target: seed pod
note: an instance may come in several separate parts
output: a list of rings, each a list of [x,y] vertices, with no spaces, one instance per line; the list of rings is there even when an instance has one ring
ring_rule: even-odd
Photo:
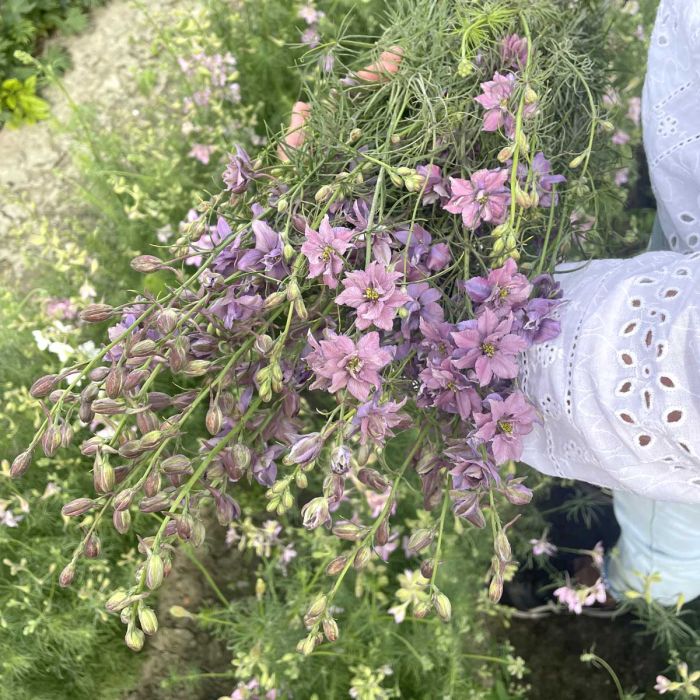
[[[162,583],[164,575],[164,569],[163,560],[160,555],[153,553],[147,559],[145,572],[145,582],[147,587],[151,590],[157,589]]]
[[[79,408],[78,415],[81,422],[85,424],[89,423],[93,420],[94,416],[94,412],[92,410],[91,403],[82,401]]]
[[[62,514],[67,517],[78,517],[88,512],[95,507],[96,503],[94,500],[87,498],[77,498],[64,505],[62,508]]]
[[[375,539],[375,543],[379,546],[385,545],[388,541],[390,533],[390,526],[387,518],[380,523],[376,532]]]
[[[134,626],[129,626],[125,636],[125,642],[129,649],[136,652],[140,651],[143,647],[145,640],[144,633],[138,628]]]
[[[353,560],[353,567],[358,571],[363,569],[369,562],[371,558],[372,551],[369,546],[362,546],[358,551],[355,556]]]
[[[158,621],[155,613],[149,606],[142,605],[138,611],[138,615],[139,623],[144,633],[149,636],[154,635],[158,629]]]
[[[217,403],[215,401],[211,403],[206,415],[205,422],[206,427],[209,433],[214,436],[220,432],[223,422],[223,414]]]
[[[419,529],[410,536],[407,546],[407,551],[412,554],[418,553],[430,545],[434,538],[434,531],[427,529]]]
[[[33,455],[32,451],[28,449],[20,454],[13,460],[10,471],[11,478],[19,478],[26,472],[31,464]]]
[[[92,410],[97,414],[108,416],[116,415],[124,413],[126,409],[124,405],[110,398],[103,398],[101,399],[95,399],[92,403]]]
[[[438,592],[432,595],[432,602],[436,612],[440,618],[445,622],[449,621],[451,617],[451,604],[449,598],[441,592]]]
[[[89,536],[85,542],[83,551],[85,556],[90,559],[94,559],[98,557],[101,551],[101,543],[99,538],[94,533]]]
[[[113,316],[114,311],[113,307],[107,304],[96,303],[90,305],[81,311],[79,315],[80,319],[89,323],[96,323],[108,320]]]
[[[90,371],[89,377],[92,382],[99,382],[103,381],[109,372],[111,368],[104,366],[100,367],[97,367]]]
[[[334,576],[339,574],[343,570],[347,563],[347,556],[339,556],[332,560],[328,565],[325,570],[327,575]]]
[[[139,255],[131,260],[130,265],[133,270],[139,273],[147,274],[166,268],[162,261],[158,257],[151,255]]]
[[[333,642],[337,640],[339,633],[338,626],[336,622],[333,618],[325,618],[322,624],[324,633],[329,642]]]
[[[54,374],[49,374],[37,379],[32,385],[29,391],[30,395],[34,398],[43,398],[50,394],[55,388],[58,382],[58,376]]]
[[[152,431],[157,430],[160,426],[160,421],[157,415],[152,411],[147,409],[136,414],[136,423],[138,428],[142,435],[144,435]]]
[[[143,489],[147,497],[154,497],[161,490],[161,477],[160,472],[156,469],[152,469],[149,473],[144,483]]]
[[[131,514],[129,510],[115,510],[112,516],[113,524],[116,531],[120,534],[125,534],[129,531],[131,523]]]
[[[41,443],[44,454],[48,457],[53,457],[61,444],[61,436],[60,431],[55,425],[49,425],[42,437]]]
[[[74,562],[69,562],[60,573],[58,581],[61,587],[65,588],[71,585],[75,577],[76,569]]]
[[[156,325],[160,333],[165,336],[169,335],[176,328],[179,316],[177,311],[171,308],[160,310],[157,318]]]
[[[104,389],[110,399],[115,399],[121,395],[124,383],[124,368],[116,366],[111,369],[104,382]]]

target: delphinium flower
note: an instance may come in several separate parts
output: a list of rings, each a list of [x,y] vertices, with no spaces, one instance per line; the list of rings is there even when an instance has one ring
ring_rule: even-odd
[[[490,270],[486,277],[473,277],[465,283],[465,289],[471,300],[494,312],[498,316],[508,315],[512,311],[522,307],[528,300],[532,291],[532,286],[526,277],[517,271],[517,265],[514,260],[508,259],[502,267]]]
[[[583,586],[576,588],[569,584],[560,587],[554,590],[554,595],[560,603],[566,606],[570,612],[580,615],[583,611],[583,607],[588,607],[598,603],[605,603],[607,596],[602,580],[598,579],[592,586]]]
[[[404,398],[401,402],[389,401],[381,402],[377,391],[370,401],[364,403],[359,406],[353,419],[353,425],[357,427],[360,434],[360,441],[363,445],[369,442],[382,447],[386,440],[394,436],[393,429],[402,429],[408,427],[411,423],[410,417],[401,410],[408,400]]]
[[[283,243],[280,234],[273,230],[264,220],[253,220],[252,227],[255,239],[255,247],[244,252],[238,261],[238,269],[243,270],[261,270],[270,276],[280,280],[287,276],[289,269],[283,258]]]
[[[487,401],[489,410],[483,413],[475,413],[474,418],[477,429],[475,436],[479,439],[490,443],[497,463],[501,464],[509,460],[517,460],[522,453],[523,437],[531,432],[536,418],[536,411],[521,391],[515,391],[504,399],[498,395],[490,396]]]
[[[372,325],[383,330],[391,330],[397,310],[409,300],[406,292],[396,286],[396,282],[403,277],[401,272],[389,270],[378,262],[373,261],[366,270],[358,270],[347,273],[342,282],[344,289],[336,298],[336,303],[349,306],[356,309],[356,325],[359,330],[364,330]]]
[[[548,540],[546,530],[538,539],[530,539],[529,542],[532,548],[533,555],[538,556],[550,557],[555,556],[558,550],[556,546]]]
[[[321,275],[325,285],[333,289],[337,287],[337,277],[343,269],[343,256],[352,245],[351,241],[355,233],[352,229],[341,227],[332,227],[327,216],[323,219],[318,232],[306,225],[305,236],[305,241],[301,247],[301,252],[309,259],[309,277],[315,278]]]
[[[257,176],[247,153],[240,145],[236,145],[236,150],[235,154],[230,154],[227,166],[222,176],[224,182],[227,190],[234,194],[240,194],[246,191],[251,181]]]
[[[477,171],[471,175],[469,180],[458,178],[450,178],[451,190],[451,197],[444,207],[450,213],[461,214],[465,227],[475,229],[483,222],[497,225],[505,221],[508,206],[510,199],[510,191],[505,185],[508,178],[508,171],[504,169],[489,170],[483,169]]]
[[[441,168],[437,165],[433,164],[427,165],[418,165],[415,172],[424,179],[423,194],[422,204],[426,205],[431,204],[439,201],[444,204],[450,197],[449,184],[449,180],[443,176]]]
[[[518,375],[517,355],[528,346],[524,339],[511,332],[513,324],[513,315],[500,318],[492,311],[486,307],[476,320],[468,322],[468,327],[452,333],[453,342],[461,352],[454,361],[454,365],[461,369],[473,367],[477,378],[481,386],[489,384],[494,376],[503,379],[513,379]]]
[[[379,390],[381,386],[381,377],[379,373],[393,358],[394,347],[380,347],[378,333],[373,331],[361,336],[357,343],[347,336],[337,334],[327,329],[325,338],[318,342],[310,334],[308,339],[313,351],[306,356],[306,361],[317,378],[310,388],[322,388],[333,394],[346,387],[348,392],[360,401],[366,401],[369,397],[372,388]]]
[[[187,155],[206,165],[208,164],[212,153],[216,150],[216,146],[214,145],[195,143]]]
[[[539,206],[549,208],[552,204],[556,205],[558,202],[558,194],[553,191],[553,185],[566,182],[566,178],[564,175],[551,173],[551,162],[547,160],[542,152],[537,152],[533,158],[530,169],[531,173],[531,178],[538,196]],[[522,175],[523,183],[527,177],[528,170],[526,166],[523,166]]]
[[[410,338],[412,333],[418,330],[421,320],[431,324],[440,324],[444,319],[444,311],[440,301],[443,296],[439,289],[425,282],[408,284],[406,290],[409,298],[404,307],[406,314],[401,321],[401,330],[405,338]]]
[[[527,63],[528,45],[528,39],[515,34],[512,34],[505,37],[500,44],[500,56],[503,68],[524,69]]]
[[[515,119],[508,105],[515,86],[515,75],[511,73],[503,74],[496,72],[492,80],[481,83],[482,94],[476,97],[475,101],[481,105],[486,111],[483,117],[483,130],[487,132],[494,132],[502,128],[508,138],[513,138],[515,126]]]

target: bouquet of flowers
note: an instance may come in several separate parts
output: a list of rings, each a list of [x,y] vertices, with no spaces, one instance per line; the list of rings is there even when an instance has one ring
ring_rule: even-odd
[[[152,515],[138,520],[142,560],[130,589],[114,591],[106,606],[126,623],[126,643],[137,651],[158,626],[148,599],[168,574],[177,541],[202,544],[210,506],[223,526],[239,518],[246,490],[264,490],[269,513],[299,515],[307,529],[326,527],[349,545],[325,567],[332,582],[309,604],[299,650],[307,655],[324,639],[338,638],[333,599],[350,569],[361,570],[392,537],[392,518],[405,490],[421,486],[425,508],[435,513],[433,525],[413,532],[407,548],[424,554],[420,571],[430,584],[413,614],[450,618],[451,603],[438,586],[441,545],[448,512],[490,532],[494,545],[489,594],[498,601],[512,555],[500,509],[529,502],[531,494],[514,464],[538,414],[518,387],[519,354],[559,333],[560,292],[548,272],[561,255],[586,242],[577,213],[590,211],[600,223],[599,192],[611,159],[599,143],[609,128],[600,107],[605,86],[605,56],[593,60],[591,23],[603,22],[602,3],[536,2],[405,1],[397,3],[377,44],[352,36],[311,48],[306,60],[315,67],[308,99],[295,105],[289,129],[255,158],[236,148],[223,175],[224,189],[193,210],[167,260],[143,254],[131,262],[136,272],[172,274],[172,284],[163,293],[140,296],[125,308],[93,303],[80,313],[85,323],[110,323],[108,343],[90,360],[36,380],[30,393],[41,402],[46,418],[31,445],[13,461],[12,475],[21,477],[39,448],[49,457],[80,434],[82,454],[91,461],[95,492],[64,505],[64,515],[83,519],[84,535],[60,576],[61,586],[72,583],[81,559],[100,556],[99,531],[110,518],[118,533],[129,532],[135,512]],[[345,508],[348,490],[373,493],[375,519],[364,522]],[[411,446],[398,464],[388,459],[386,445],[399,431],[409,434]]]

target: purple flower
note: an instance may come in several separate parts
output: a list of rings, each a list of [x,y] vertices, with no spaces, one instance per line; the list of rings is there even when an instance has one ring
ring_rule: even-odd
[[[497,72],[493,75],[493,80],[481,83],[483,93],[474,99],[486,110],[483,117],[483,125],[482,130],[486,132],[494,132],[503,127],[507,138],[512,138],[514,131],[514,118],[508,108],[508,102],[513,92],[515,81],[515,75],[511,73],[504,75]]]
[[[234,287],[229,287],[225,295],[214,302],[211,306],[209,310],[214,314],[222,319],[226,329],[232,329],[234,322],[247,320],[261,312],[263,307],[263,300],[261,296],[257,294],[245,294],[238,297],[236,295],[238,290]]]
[[[513,309],[518,308],[526,302],[532,291],[532,287],[525,276],[517,272],[517,264],[513,259],[509,258],[502,267],[489,271],[487,277],[473,277],[465,283],[465,288],[468,295],[475,303],[485,305],[499,316],[505,315]]]
[[[419,378],[422,383],[421,394],[427,392],[432,400],[430,404],[446,412],[458,414],[462,420],[466,420],[477,410],[481,408],[481,400],[472,383],[463,373],[456,370],[451,360],[445,359],[439,366],[431,364],[420,372]]]
[[[590,606],[597,602],[602,603],[606,602],[607,596],[604,585],[601,579],[598,579],[593,586],[576,589],[569,584],[558,588],[554,591],[554,595],[560,603],[566,605],[571,613],[581,614],[583,607]]]
[[[525,307],[516,312],[517,333],[526,340],[529,345],[546,342],[558,336],[561,329],[560,321],[552,317],[553,311],[562,303],[556,300],[536,297],[528,301]]]
[[[412,332],[418,329],[421,319],[430,324],[438,324],[444,321],[444,310],[438,302],[442,296],[441,291],[425,282],[408,284],[406,290],[410,300],[404,306],[409,315],[402,319],[401,326],[402,333],[405,338],[410,338]]]
[[[423,190],[423,195],[422,204],[428,205],[438,201],[446,201],[450,196],[448,179],[444,178],[440,167],[431,163],[430,165],[418,165],[416,168],[416,173],[425,179],[425,184]]]
[[[444,269],[451,260],[451,255],[449,247],[446,243],[437,243],[431,247],[428,257],[426,261],[426,266],[430,272],[435,272]]]
[[[490,383],[494,376],[501,379],[513,379],[518,375],[517,354],[527,347],[526,340],[510,332],[513,324],[513,316],[501,319],[487,307],[475,321],[466,322],[470,325],[463,330],[453,332],[452,337],[458,349],[464,352],[454,360],[454,365],[459,368],[474,368],[480,385],[484,386]]]
[[[365,444],[370,440],[379,446],[383,446],[387,438],[394,437],[393,428],[407,428],[411,421],[409,416],[399,410],[405,405],[407,398],[400,402],[388,401],[379,404],[379,396],[377,392],[371,401],[361,404],[358,408],[352,424],[360,428],[360,444]]]
[[[256,455],[252,467],[252,473],[257,482],[264,486],[272,486],[275,482],[277,474],[277,465],[275,460],[285,451],[285,447],[281,445],[272,445],[264,450],[260,456]]]
[[[539,205],[543,207],[550,207],[553,200],[555,205],[558,203],[558,193],[552,193],[553,185],[566,182],[566,177],[560,174],[556,175],[551,174],[551,162],[547,160],[542,152],[538,152],[533,158],[531,168],[537,193],[539,197]],[[524,173],[527,174],[527,168]]]
[[[448,449],[445,454],[454,466],[448,471],[452,477],[452,487],[457,490],[473,490],[483,486],[485,487],[498,484],[500,479],[496,466],[490,461],[484,461],[478,453],[464,445]]]
[[[466,519],[476,527],[481,528],[485,527],[485,519],[481,507],[481,500],[482,494],[477,491],[473,492],[467,492],[466,495],[455,501],[454,510],[454,514],[459,517]]]
[[[619,169],[615,171],[614,181],[617,187],[621,187],[629,181],[629,168],[624,167]]]
[[[325,389],[332,394],[346,387],[348,392],[360,401],[367,401],[372,387],[379,390],[381,386],[380,370],[392,361],[394,354],[394,347],[381,348],[379,344],[379,335],[375,330],[361,337],[357,344],[349,337],[326,330],[326,338],[318,343],[310,333],[308,339],[313,350],[306,358],[311,369],[317,377],[310,389]]]
[[[229,154],[229,162],[222,176],[223,180],[226,185],[226,189],[234,194],[240,194],[247,190],[250,181],[256,178],[256,174],[253,168],[249,157],[245,150],[236,144],[236,154]]]
[[[482,169],[472,174],[469,181],[459,178],[450,178],[452,194],[451,199],[443,206],[447,211],[456,214],[461,214],[465,226],[473,231],[482,221],[499,225],[505,221],[508,206],[510,199],[510,191],[504,186],[509,172],[505,169],[488,170]]]
[[[337,286],[336,276],[343,270],[343,261],[342,256],[351,246],[350,241],[355,233],[351,229],[331,226],[327,215],[323,220],[318,232],[312,229],[307,225],[305,232],[306,239],[300,250],[309,259],[309,277],[314,278],[322,275],[324,284],[334,290]]]
[[[208,145],[195,143],[189,152],[187,156],[194,158],[206,166],[209,162],[212,152],[217,149],[215,145]]]
[[[633,96],[635,97],[630,97],[627,101],[628,106],[627,117],[633,122],[635,126],[639,126],[641,114],[641,98],[637,96]]]
[[[520,69],[524,68],[527,62],[528,44],[527,38],[513,34],[507,36],[501,41],[500,50],[500,55],[503,67],[508,68]]]
[[[546,530],[539,539],[530,539],[529,542],[532,547],[532,555],[549,557],[554,556],[559,549],[547,539]]]
[[[498,465],[502,464],[510,460],[518,460],[522,453],[522,437],[530,433],[536,417],[536,412],[522,392],[516,391],[503,399],[495,394],[488,398],[490,413],[475,413],[474,418],[477,429],[475,437],[491,444],[495,460]]]
[[[320,43],[320,35],[314,26],[310,26],[304,30],[301,35],[301,43],[302,43],[311,48],[316,48]]]
[[[238,264],[239,269],[244,271],[263,270],[269,275],[279,280],[287,276],[289,272],[288,268],[283,258],[283,244],[280,235],[271,228],[264,220],[253,220],[252,225],[255,238],[255,248],[244,252],[240,258]]]
[[[391,330],[396,311],[408,301],[408,296],[405,291],[396,288],[395,282],[403,276],[400,272],[387,270],[384,266],[375,261],[371,263],[367,269],[349,272],[342,281],[345,288],[343,292],[336,297],[336,303],[350,306],[357,310],[357,316],[356,325],[359,330],[363,330],[372,325],[384,330]]]
[[[423,339],[421,343],[421,347],[427,354],[427,361],[436,365],[440,365],[444,359],[451,357],[455,348],[451,335],[455,328],[453,325],[445,322],[436,324],[432,324],[420,318],[419,326]]]
[[[190,245],[189,251],[190,255],[185,260],[186,264],[193,265],[198,267],[202,265],[203,259],[202,253],[208,252],[219,246],[231,233],[231,229],[228,223],[223,217],[219,216],[216,227],[208,227],[208,231],[201,236],[198,240]],[[188,220],[191,221],[198,219],[196,212],[191,211],[188,215]],[[194,219],[191,217],[194,213]]]
[[[611,139],[612,143],[616,145],[623,145],[627,144],[630,140],[630,135],[626,132],[624,130],[618,129],[613,135]]]
[[[401,230],[397,231],[393,234],[397,241],[407,248],[408,264],[415,266],[419,264],[421,260],[429,251],[432,237],[428,231],[418,224],[415,224],[411,230]],[[402,253],[400,259],[404,259],[407,253]]]
[[[317,432],[313,432],[302,436],[298,436],[287,456],[285,458],[285,464],[307,464],[315,460],[319,455],[324,444],[324,439],[321,433]]]

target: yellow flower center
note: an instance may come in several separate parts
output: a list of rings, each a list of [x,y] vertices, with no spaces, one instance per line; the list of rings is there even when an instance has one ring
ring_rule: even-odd
[[[498,425],[500,429],[503,433],[510,434],[513,432],[513,426],[512,422],[508,421],[500,421],[499,420]]]
[[[496,352],[496,347],[491,343],[484,343],[481,347],[483,354],[490,358],[494,356]]]
[[[355,356],[350,358],[346,364],[346,369],[353,375],[360,371],[362,367],[362,361],[359,357]]]
[[[506,298],[507,297],[509,293],[508,289],[504,287],[499,290],[498,296],[502,299]]]
[[[477,203],[481,205],[483,205],[487,203],[488,199],[488,195],[483,191],[479,191],[476,196],[475,198]]]
[[[367,287],[364,292],[364,297],[369,301],[375,302],[379,300],[379,294],[373,287]]]
[[[326,246],[323,251],[321,255],[321,259],[325,262],[329,261],[334,251],[332,247],[330,246]]]

